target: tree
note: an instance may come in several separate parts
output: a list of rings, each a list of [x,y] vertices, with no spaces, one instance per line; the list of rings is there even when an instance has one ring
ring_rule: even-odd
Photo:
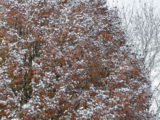
[[[27,120],[30,119],[39,119],[44,120],[48,119],[55,120],[71,119],[69,120],[80,119],[113,119],[117,120],[122,119],[140,119],[142,120],[149,119],[148,108],[149,110],[150,88],[150,83],[145,73],[143,64],[141,60],[135,58],[136,55],[130,52],[130,47],[126,45],[125,35],[121,28],[119,19],[116,10],[108,8],[103,0],[81,0],[83,1],[61,0],[54,1],[46,0],[42,1],[38,0],[9,0],[8,2],[4,2],[3,5],[4,14],[1,20],[4,24],[2,25],[3,31],[1,35],[2,42],[0,47],[3,52],[0,56],[2,59],[0,75],[1,96],[0,101],[0,115],[1,119],[10,119],[15,118]]]
[[[160,109],[159,100],[159,76],[159,62],[160,48],[159,50],[160,43],[159,39],[160,31],[160,19],[158,14],[157,13],[157,9],[154,5],[154,1],[150,2],[151,1],[140,1],[136,0],[135,3],[130,4],[133,6],[126,6],[123,4],[121,8],[120,6],[119,13],[120,15],[123,21],[122,20],[123,26],[123,28],[127,37],[127,44],[129,44],[133,46],[135,48],[131,50],[133,50],[137,53],[137,57],[143,59],[143,64],[145,64],[149,78],[152,84],[152,105],[150,109],[152,111],[154,111],[152,116],[154,119],[158,119],[159,115],[158,114]]]

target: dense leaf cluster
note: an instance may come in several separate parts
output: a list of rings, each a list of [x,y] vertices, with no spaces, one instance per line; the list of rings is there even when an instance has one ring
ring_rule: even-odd
[[[120,19],[118,18],[116,10],[108,9],[104,0],[99,0],[28,0],[9,0],[2,3],[3,12],[1,12],[0,21],[0,92],[0,119],[9,119],[16,118],[26,120],[89,120],[143,120],[148,119],[149,97],[150,84],[145,74],[143,64],[142,66],[141,61],[136,59],[134,54],[131,53],[129,48],[125,43],[125,38],[120,26]]]

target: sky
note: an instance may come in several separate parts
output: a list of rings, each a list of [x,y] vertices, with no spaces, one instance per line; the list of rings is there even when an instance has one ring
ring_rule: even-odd
[[[133,6],[137,9],[139,9],[138,5],[139,7],[139,3],[141,3],[142,4],[146,2],[146,3],[150,3],[148,4],[155,6],[153,7],[157,9],[157,11],[160,11],[160,0],[107,0],[107,3],[110,4],[108,5],[112,7],[115,6],[119,8],[123,7],[124,5],[125,8]]]

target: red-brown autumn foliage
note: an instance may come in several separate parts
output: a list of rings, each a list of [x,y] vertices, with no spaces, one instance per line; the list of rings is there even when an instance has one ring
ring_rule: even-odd
[[[53,1],[49,0],[9,0],[2,3],[3,11],[0,18],[1,22],[0,35],[1,42],[0,43],[0,97],[0,119],[11,119],[16,118],[26,120],[144,120],[149,119],[148,116],[150,83],[147,78],[144,68],[140,60],[136,59],[135,55],[131,53],[129,47],[124,43],[126,42],[124,34],[120,26],[120,20],[118,17],[116,10],[108,9],[108,8],[103,0],[57,0]]]

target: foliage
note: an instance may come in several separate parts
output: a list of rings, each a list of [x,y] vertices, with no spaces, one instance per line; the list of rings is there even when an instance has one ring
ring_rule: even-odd
[[[125,45],[125,38],[120,26],[120,20],[117,15],[117,10],[108,9],[103,0],[74,0],[57,0],[53,1],[49,0],[9,0],[3,3],[4,14],[1,19],[4,32],[1,35],[2,42],[0,48],[3,51],[0,57],[4,60],[1,64],[0,79],[0,115],[1,119],[10,119],[15,118],[27,120],[33,120],[37,119],[44,120],[61,120],[65,119],[69,120],[82,119],[96,119],[137,120],[149,119],[148,108],[149,108],[150,88],[150,84],[145,74],[144,67],[140,60],[136,59],[134,54],[130,52],[129,47]]]

